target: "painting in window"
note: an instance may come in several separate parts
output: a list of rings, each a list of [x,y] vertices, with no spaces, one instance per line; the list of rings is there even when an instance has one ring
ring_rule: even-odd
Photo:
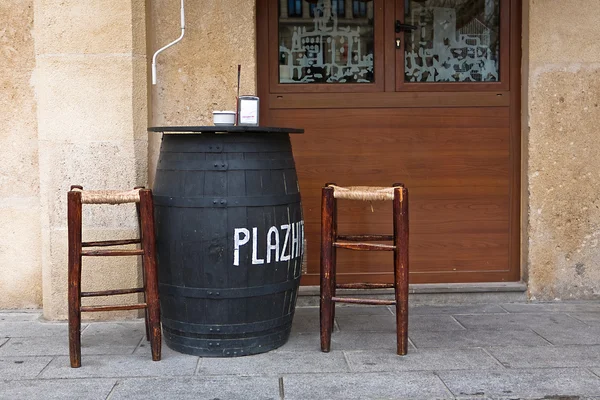
[[[417,28],[405,34],[405,82],[499,82],[499,48],[500,44],[499,29],[499,0],[407,0],[405,22]]]
[[[356,19],[353,11],[354,1],[342,0],[303,0],[301,5],[304,17],[291,17],[288,8],[292,2],[285,0],[279,0],[279,82],[284,84],[293,83],[374,83],[374,34],[373,1],[360,1],[364,6],[364,15]]]

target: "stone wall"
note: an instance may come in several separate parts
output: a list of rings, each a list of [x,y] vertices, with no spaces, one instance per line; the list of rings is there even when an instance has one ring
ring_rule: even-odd
[[[39,145],[39,172],[41,203],[43,295],[44,316],[50,319],[65,319],[67,307],[67,241],[66,194],[71,184],[80,184],[89,189],[113,189],[130,188],[147,183],[147,100],[145,42],[145,0],[107,0],[103,1],[59,0],[34,0],[35,49],[36,65],[34,81],[37,110]],[[83,240],[132,237],[136,233],[135,206],[83,206]],[[96,290],[132,287],[139,281],[137,262],[132,258],[83,259],[83,290]],[[109,299],[112,302],[136,301],[131,298]]]
[[[528,108],[524,110],[529,116],[528,176],[529,185],[524,194],[529,194],[528,268],[530,298],[539,300],[600,298],[600,137],[598,130],[600,119],[600,36],[600,2],[596,0],[530,0],[528,23],[529,33]]]
[[[152,89],[152,117],[151,124],[155,126],[172,125],[212,125],[212,111],[217,110],[235,110],[235,102],[237,83],[237,65],[242,64],[241,94],[256,94],[256,63],[255,0],[204,0],[204,1],[185,1],[186,32],[182,41],[157,56],[158,82]],[[150,22],[152,29],[149,35],[149,46],[148,57],[151,58],[155,51],[179,37],[180,33],[180,2],[171,0],[157,0],[151,2]],[[160,134],[153,134],[150,139],[150,161],[149,166],[150,180],[153,181],[160,144]]]
[[[38,140],[36,116],[36,104],[31,80],[35,65],[34,42],[32,35],[33,23],[33,0],[2,0],[0,4],[0,106],[0,291],[0,308],[31,308],[40,307],[42,302],[41,255],[40,214],[38,160]]]

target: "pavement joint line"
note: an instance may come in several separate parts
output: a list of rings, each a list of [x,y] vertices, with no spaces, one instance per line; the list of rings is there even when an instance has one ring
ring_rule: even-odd
[[[45,371],[55,358],[53,355],[50,360],[40,371],[36,376],[35,379],[41,378],[41,376],[43,373]]]
[[[347,352],[347,351],[342,350],[342,353],[347,367],[348,371],[352,371],[353,370],[351,364],[348,359]]]
[[[468,330],[465,326],[458,321],[454,315],[450,315],[450,316],[452,319],[453,320],[460,326],[465,330]]]
[[[443,379],[439,376],[438,371],[431,371],[434,376],[440,381],[447,391],[451,398],[456,399],[456,396],[451,390]]]
[[[497,358],[486,348],[482,347],[479,348],[481,349],[493,359],[503,368],[501,369],[507,370],[508,368]]]
[[[510,311],[505,308],[503,304],[499,304],[497,305],[507,313],[510,314],[513,314]]]
[[[541,338],[545,341],[547,342],[551,345],[555,347],[557,346],[549,340],[547,339],[539,333],[532,328],[529,328],[530,330]]]
[[[114,383],[105,400],[109,400],[112,396],[116,388],[119,384],[120,380],[118,378],[115,383]]]
[[[411,344],[415,350],[418,350],[418,348],[414,343],[410,337],[409,335],[408,340],[409,344]]]
[[[195,376],[199,375],[200,369],[201,367],[202,357],[198,357],[197,363],[195,368],[194,371],[193,376]]]
[[[131,355],[134,355],[136,350],[139,348],[146,338],[145,333],[140,340],[131,353]]]
[[[589,327],[591,327],[595,325],[590,325],[590,324],[574,316],[569,313],[566,314],[566,315],[588,326]]]
[[[600,378],[600,371],[599,369],[599,373],[596,373],[590,369],[590,367],[585,368],[591,373],[593,374],[591,375],[598,376],[596,377]]]

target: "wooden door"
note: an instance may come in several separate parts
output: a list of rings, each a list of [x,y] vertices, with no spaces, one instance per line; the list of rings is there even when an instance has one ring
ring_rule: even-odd
[[[292,138],[305,216],[305,233],[307,240],[308,272],[302,280],[305,285],[319,284],[320,189],[327,181],[343,185],[387,186],[397,182],[405,183],[410,193],[410,283],[491,282],[520,280],[520,1],[514,0],[283,0],[257,0],[258,77],[262,125],[302,127],[307,133]],[[391,253],[338,251],[338,281],[391,282]],[[391,233],[391,204],[381,203],[340,202],[339,231],[350,233]]]

